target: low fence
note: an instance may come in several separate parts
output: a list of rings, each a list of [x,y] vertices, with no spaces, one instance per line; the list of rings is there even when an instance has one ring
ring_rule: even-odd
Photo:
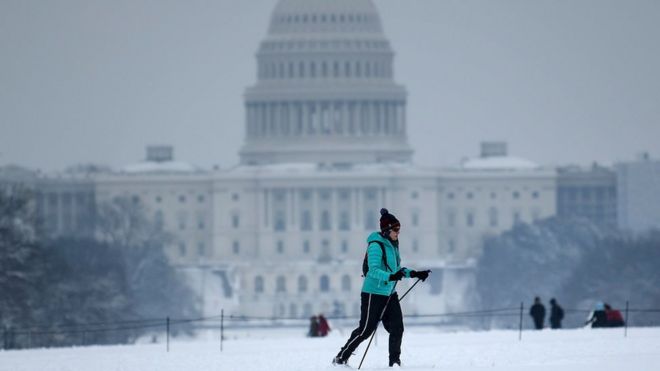
[[[154,343],[163,342],[166,351],[170,351],[170,340],[173,335],[181,332],[182,328],[190,332],[203,331],[216,331],[221,352],[230,332],[245,329],[285,328],[307,328],[310,318],[292,317],[266,317],[235,315],[225,315],[224,310],[218,315],[207,317],[183,319],[161,318],[126,320],[128,321],[70,324],[51,324],[21,328],[6,327],[2,329],[2,339],[0,344],[4,350],[60,346],[80,346],[117,343],[127,343],[122,341],[113,342],[111,334],[122,333],[122,338],[133,338],[132,343],[139,338],[152,337]],[[475,329],[506,328],[518,330],[518,339],[522,340],[523,331],[529,321],[528,309],[522,302],[519,307],[480,310],[431,314],[413,314],[405,315],[406,326],[451,326]],[[622,328],[622,336],[628,336],[628,327],[641,326],[660,326],[660,309],[647,309],[631,308],[627,302],[623,312],[625,324]],[[583,327],[586,319],[591,310],[583,309],[564,309],[565,315],[564,322],[571,317],[581,316],[582,319],[571,321],[580,324],[566,327],[571,328]],[[360,316],[327,316],[328,321],[346,326],[356,326]],[[99,341],[95,334],[104,334],[103,341]],[[165,340],[157,340],[162,335]]]

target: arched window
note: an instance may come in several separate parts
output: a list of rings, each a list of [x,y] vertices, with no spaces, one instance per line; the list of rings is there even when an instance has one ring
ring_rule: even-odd
[[[286,292],[286,278],[283,276],[278,276],[276,280],[276,292]]]
[[[330,283],[329,279],[327,275],[322,275],[320,278],[320,291],[323,292],[328,292],[330,289]]]
[[[351,289],[351,280],[349,275],[344,275],[342,278],[342,291],[350,291]]]
[[[254,292],[257,293],[263,293],[264,291],[264,282],[263,277],[259,276],[256,276],[254,282]]]
[[[307,290],[308,282],[306,277],[301,275],[298,279],[298,291],[301,293],[307,292]]]

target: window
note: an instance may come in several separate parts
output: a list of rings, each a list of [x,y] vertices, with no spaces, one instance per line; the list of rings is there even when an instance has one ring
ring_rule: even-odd
[[[517,224],[519,224],[521,221],[521,216],[519,211],[517,210],[516,209],[513,213],[513,221],[514,225]]]
[[[178,198],[179,202],[181,203],[185,203],[186,201],[186,196],[184,195],[180,195]]]
[[[203,203],[205,200],[205,196],[203,195],[199,195],[198,194],[197,199],[199,203]]]
[[[413,239],[412,244],[412,248],[413,252],[418,252],[419,250],[419,244],[417,239]]]
[[[514,191],[512,194],[513,199],[519,199],[520,195],[521,194],[517,191]]]
[[[490,194],[490,198],[492,199],[496,199],[497,198],[497,194],[495,192],[491,192]]]
[[[379,218],[376,214],[376,212],[372,210],[366,212],[365,220],[364,224],[367,229],[373,229],[377,228],[378,224]]]
[[[235,193],[233,193],[232,196],[232,200],[234,201],[238,201],[239,199],[239,194]]]
[[[303,243],[303,252],[305,253],[309,253],[310,251],[310,242],[307,240],[306,239]]]
[[[328,292],[330,289],[330,283],[329,279],[327,275],[322,275],[320,278],[320,291],[323,292]]]
[[[456,249],[456,245],[454,240],[453,239],[449,239],[448,242],[448,249],[449,253],[454,253]]]
[[[233,241],[232,248],[234,254],[237,255],[239,254],[240,250],[240,245],[239,241]]]
[[[469,228],[470,227],[474,226],[475,222],[475,220],[474,213],[470,211],[471,212],[467,212],[466,217],[466,224]]]
[[[498,216],[497,209],[493,207],[492,206],[489,210],[489,225],[492,227],[496,227],[498,224]]]
[[[155,200],[156,200],[157,203],[161,203],[162,201],[162,197],[160,196],[156,196]]]
[[[539,193],[538,191],[534,191],[533,193],[532,191],[532,198],[534,199],[538,199],[539,197]]]
[[[282,210],[278,210],[275,212],[274,229],[276,231],[285,231],[286,229],[286,216],[284,211]]]
[[[309,210],[305,210],[302,212],[301,221],[301,230],[304,231],[311,231],[312,229],[312,220],[311,213]]]
[[[184,257],[186,254],[186,244],[184,242],[180,242],[178,246],[179,248],[179,255],[180,257]]]
[[[453,199],[455,198],[455,194],[453,192],[449,192],[447,195],[448,200],[449,199]]]
[[[419,213],[417,212],[413,212],[412,217],[412,225],[414,226],[418,226],[419,224]]]
[[[279,240],[278,240],[276,245],[277,247],[277,252],[281,254],[284,252],[284,245],[283,241]]]
[[[204,242],[198,242],[197,246],[197,250],[198,256],[203,257],[206,255],[205,244]]]
[[[256,276],[254,282],[254,289],[255,293],[263,293],[264,291],[264,281],[263,277],[259,276]]]
[[[320,229],[326,231],[331,230],[332,226],[331,227],[330,212],[327,210],[323,210],[321,214],[321,222]]]
[[[302,293],[307,292],[308,285],[308,281],[306,277],[301,275],[298,279],[298,292]]]
[[[345,274],[342,278],[342,291],[347,291],[345,292],[351,291],[351,281],[350,276],[346,275]]]
[[[238,214],[233,214],[232,217],[232,224],[233,228],[238,228],[240,224],[240,218]]]
[[[473,199],[474,196],[472,192],[468,192],[466,195],[467,199]]]
[[[411,194],[411,198],[413,199],[417,199],[418,197],[419,196],[417,191],[413,191]]]
[[[286,292],[286,278],[283,276],[278,276],[276,280],[276,292]]]
[[[339,229],[343,231],[346,231],[350,229],[350,216],[348,211],[345,210],[340,212],[339,225]]]
[[[348,242],[346,240],[342,240],[341,245],[341,249],[342,253],[347,253],[348,251]]]

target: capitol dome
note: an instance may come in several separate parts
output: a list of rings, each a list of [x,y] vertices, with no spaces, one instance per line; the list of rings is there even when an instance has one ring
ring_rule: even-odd
[[[265,164],[295,162],[338,164],[381,162],[409,162],[413,153],[407,141],[405,116],[406,98],[405,88],[395,83],[393,65],[394,54],[384,33],[376,7],[371,0],[280,0],[272,14],[268,33],[261,43],[257,52],[257,82],[245,91],[246,127],[246,141],[240,153],[242,164]]]

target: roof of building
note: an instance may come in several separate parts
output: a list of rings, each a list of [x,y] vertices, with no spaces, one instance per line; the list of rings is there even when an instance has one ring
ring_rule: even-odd
[[[200,168],[186,162],[174,161],[152,162],[154,161],[146,161],[128,165],[120,169],[120,172],[132,174],[149,173],[194,173],[203,171]]]
[[[491,157],[482,157],[469,159],[461,164],[461,168],[467,170],[529,170],[540,169],[539,165],[531,161],[522,158],[509,156],[495,156]]]

